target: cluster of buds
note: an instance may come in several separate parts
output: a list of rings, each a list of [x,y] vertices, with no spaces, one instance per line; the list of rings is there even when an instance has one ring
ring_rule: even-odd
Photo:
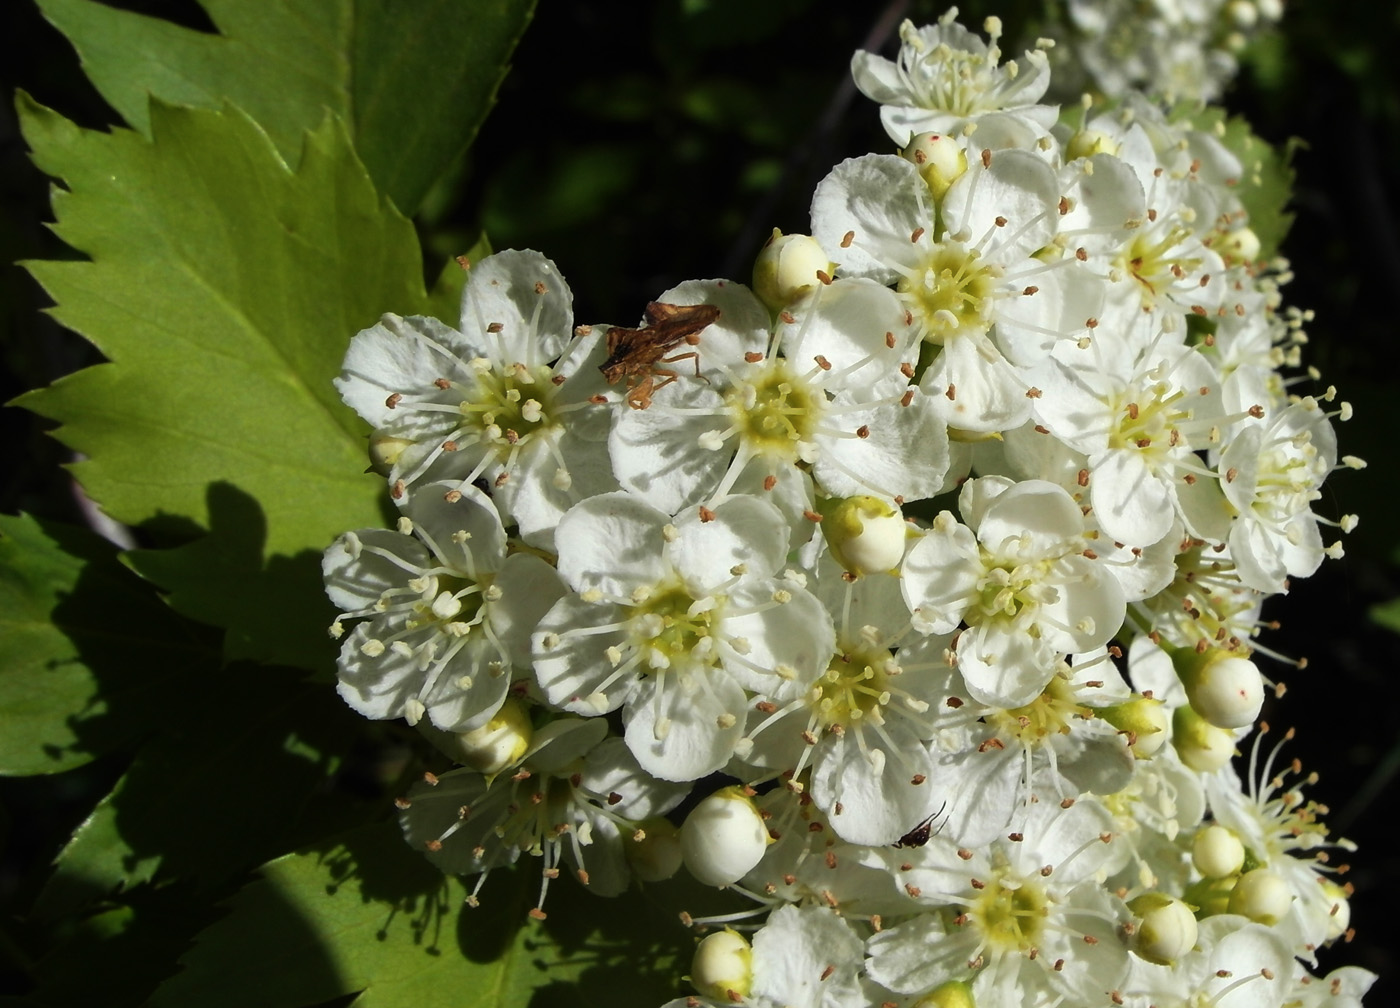
[[[1341,551],[1312,507],[1339,460],[1331,421],[1349,413],[1333,396],[1293,393],[1303,317],[1281,307],[1282,264],[1265,261],[1235,188],[1243,167],[1215,134],[1172,119],[1140,96],[1069,115],[1042,103],[1051,68],[1042,51],[1002,65],[997,47],[949,20],[906,33],[898,61],[857,53],[853,70],[899,149],[843,161],[815,189],[809,235],[775,235],[759,254],[752,282],[690,280],[660,294],[635,326],[573,325],[571,292],[554,264],[534,251],[504,251],[470,267],[459,326],[392,315],[353,338],[338,389],[375,430],[371,452],[401,513],[397,528],[348,532],[325,553],[326,590],[341,608],[340,695],[364,715],[414,723],[459,767],[427,778],[399,801],[405,836],[446,872],[475,876],[474,904],[488,872],[528,854],[542,859],[538,918],[561,865],[604,896],[681,871],[744,896],[745,909],[717,918],[681,917],[700,934],[684,1005],[844,1006],[1357,1004],[1372,978],[1360,969],[1314,977],[1315,949],[1347,933],[1347,895],[1319,805],[1302,798],[1298,767],[1276,774],[1258,719],[1271,682],[1259,664],[1262,602]],[[1230,758],[1255,734],[1243,783]]]

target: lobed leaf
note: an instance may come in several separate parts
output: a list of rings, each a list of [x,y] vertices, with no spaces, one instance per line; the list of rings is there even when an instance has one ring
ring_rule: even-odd
[[[264,128],[286,161],[295,160],[305,132],[318,127],[328,110],[346,123],[354,143],[377,186],[408,214],[415,213],[430,187],[464,154],[486,115],[508,67],[508,59],[530,19],[535,0],[301,0],[297,3],[200,0],[221,34],[209,34],[87,0],[37,0],[44,14],[73,44],[92,83],[133,129],[151,133],[148,95],[164,103],[220,109],[227,102],[243,110]]]
[[[307,138],[298,169],[287,167],[258,126],[240,112],[151,106],[151,139],[127,130],[88,132],[21,95],[21,122],[38,166],[67,185],[53,192],[57,234],[91,261],[33,262],[26,265],[57,303],[55,318],[92,341],[110,360],[22,397],[22,404],[61,423],[55,436],[89,458],[73,467],[88,493],[119,521],[186,537],[203,527],[212,535],[178,552],[136,555],[135,566],[173,592],[171,602],[181,612],[231,628],[229,655],[308,665],[330,662],[323,628],[333,614],[319,590],[319,551],[343,530],[382,524],[383,482],[364,476],[364,426],[339,400],[332,385],[350,336],[389,310],[410,314],[428,305],[413,226],[378,195],[338,123],[330,118]]]

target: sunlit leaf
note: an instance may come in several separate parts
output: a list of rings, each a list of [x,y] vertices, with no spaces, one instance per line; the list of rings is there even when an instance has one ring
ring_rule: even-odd
[[[305,131],[319,127],[328,109],[348,124],[353,141],[378,188],[411,215],[435,180],[465,152],[493,101],[511,53],[530,18],[535,0],[301,0],[295,4],[248,0],[200,0],[221,34],[204,33],[87,0],[38,0],[44,15],[71,39],[93,84],[130,125],[149,134],[148,94],[166,103],[219,108],[228,102],[244,110],[263,127],[286,160],[295,160]]]

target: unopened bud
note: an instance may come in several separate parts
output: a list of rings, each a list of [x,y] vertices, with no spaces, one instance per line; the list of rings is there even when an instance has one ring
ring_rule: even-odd
[[[1197,833],[1192,846],[1192,861],[1197,870],[1206,878],[1223,878],[1233,876],[1240,872],[1245,862],[1246,853],[1243,843],[1232,830],[1218,824],[1212,824],[1203,828]]]
[[[1262,248],[1260,240],[1254,231],[1247,227],[1240,227],[1225,234],[1212,246],[1229,264],[1244,263],[1252,263],[1258,260]]]
[[[680,869],[682,858],[679,829],[664,818],[656,817],[637,824],[640,838],[626,841],[623,848],[629,864],[637,878],[644,882],[656,882],[671,878]]]
[[[809,290],[823,282],[817,273],[832,274],[833,267],[821,245],[812,237],[802,234],[783,235],[776,227],[770,238],[760,251],[755,262],[753,277],[753,289],[760,299],[773,311],[780,311]]]
[[[1090,157],[1096,154],[1118,155],[1121,145],[1116,139],[1096,129],[1089,127],[1076,132],[1067,143],[1065,156],[1067,160],[1075,160]]]
[[[954,980],[945,982],[914,1002],[909,1008],[976,1008],[976,1003],[971,986],[963,981]]]
[[[755,805],[738,786],[731,786],[715,792],[701,801],[688,815],[681,830],[680,843],[684,864],[693,876],[703,884],[722,887],[738,881],[760,861],[770,840],[762,818]]]
[[[752,982],[752,948],[744,937],[731,929],[710,934],[700,941],[692,959],[690,981],[699,994],[722,1004],[745,1000],[750,993]]]
[[[1283,877],[1267,868],[1258,868],[1241,876],[1230,895],[1228,912],[1242,915],[1267,926],[1274,926],[1287,914],[1293,899],[1293,892]]]
[[[421,720],[416,727],[441,751],[457,762],[489,777],[517,763],[526,754],[532,739],[533,729],[524,705],[518,700],[508,697],[494,716],[484,725],[472,731],[461,733],[442,731]]]
[[[1137,759],[1146,759],[1152,757],[1165,745],[1170,736],[1169,730],[1170,724],[1165,704],[1155,698],[1135,696],[1132,700],[1098,709],[1094,712],[1122,733],[1127,733],[1130,739],[1129,748]]]
[[[1133,949],[1139,957],[1155,965],[1172,966],[1195,946],[1197,938],[1197,923],[1192,909],[1180,900],[1155,892],[1149,892],[1141,895],[1130,902],[1129,907],[1139,918],[1133,941]]]
[[[415,443],[411,440],[381,433],[374,433],[369,437],[368,452],[370,468],[376,473],[387,477],[405,449]]]
[[[903,559],[908,532],[908,528],[898,507],[876,497],[864,495],[852,497],[832,499],[817,505],[823,517],[820,527],[834,558],[849,572],[860,575],[890,572],[897,568]]]
[[[1188,768],[1198,772],[1214,772],[1227,764],[1234,753],[1234,739],[1230,732],[1211,724],[1203,718],[1190,706],[1181,706],[1174,711],[1172,722],[1172,741],[1179,757]]]
[[[944,134],[926,132],[912,136],[908,144],[901,152],[902,156],[916,165],[921,176],[929,187],[936,201],[941,200],[956,179],[966,172],[968,163],[965,151],[956,141]]]
[[[1168,648],[1173,665],[1184,688],[1190,705],[1204,719],[1217,727],[1229,729],[1252,725],[1259,715],[1264,697],[1264,680],[1256,665],[1250,659],[1216,648],[1207,648],[1203,653],[1188,647]]]

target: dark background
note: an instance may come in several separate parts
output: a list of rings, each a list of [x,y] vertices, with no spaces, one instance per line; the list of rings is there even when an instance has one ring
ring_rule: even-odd
[[[683,278],[718,276],[747,280],[753,253],[772,227],[802,232],[812,186],[841,158],[888,148],[873,105],[852,92],[847,67],[853,49],[888,42],[900,16],[931,21],[942,8],[915,3],[831,5],[807,0],[668,0],[658,3],[545,3],[525,36],[494,111],[467,162],[430,200],[420,222],[430,275],[485,230],[496,248],[532,247],[554,257],[573,287],[577,319],[633,325],[646,301]],[[1296,273],[1287,302],[1316,310],[1306,359],[1356,407],[1356,419],[1340,429],[1342,451],[1369,459],[1368,470],[1337,473],[1318,512],[1362,516],[1346,553],[1265,609],[1281,626],[1265,638],[1273,649],[1309,660],[1306,670],[1265,669],[1288,684],[1288,695],[1266,714],[1277,727],[1297,726],[1299,737],[1286,751],[1322,776],[1308,794],[1332,807],[1332,827],[1361,845],[1352,862],[1354,942],[1324,952],[1323,969],[1350,962],[1383,973],[1368,1003],[1400,1004],[1400,979],[1391,974],[1397,945],[1383,915],[1400,897],[1400,848],[1392,838],[1400,735],[1388,716],[1400,712],[1400,638],[1371,620],[1370,609],[1400,595],[1396,463],[1389,413],[1400,400],[1400,327],[1395,304],[1400,292],[1400,59],[1400,7],[1299,2],[1291,5],[1279,36],[1253,53],[1225,101],[1271,143],[1298,137],[1295,224],[1283,248]],[[0,994],[14,991],[4,948],[60,843],[121,771],[121,759],[108,758],[62,776],[0,781]],[[71,49],[26,0],[0,2],[0,81],[7,96],[18,86],[87,127],[109,124],[116,118],[86,82]],[[6,265],[0,273],[0,402],[97,359],[91,349],[40,314],[47,300],[22,270]],[[60,466],[67,456],[30,413],[0,409],[0,512],[26,511],[80,525],[86,519]],[[0,261],[71,256],[46,230],[48,182],[28,163],[8,102],[0,110]],[[130,1],[119,5],[210,29],[194,2]],[[963,24],[997,12],[1013,32],[1032,4],[963,4]]]

